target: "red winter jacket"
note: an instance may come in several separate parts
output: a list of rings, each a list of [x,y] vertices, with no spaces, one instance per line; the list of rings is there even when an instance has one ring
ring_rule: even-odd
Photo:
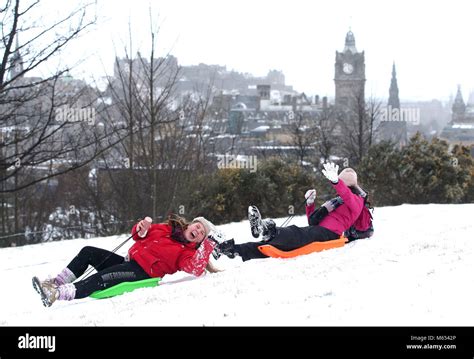
[[[351,227],[358,218],[364,206],[364,199],[361,197],[351,192],[351,191],[341,179],[339,179],[338,183],[333,185],[337,192],[345,202],[322,219],[319,225],[328,229],[340,235],[346,230]]]
[[[207,238],[204,239],[198,249],[196,249],[196,243],[181,243],[171,238],[171,226],[164,224],[152,224],[149,229],[147,234],[144,238],[140,238],[137,234],[133,234],[133,238],[136,242],[129,250],[129,257],[134,260],[152,277],[162,277],[166,274],[172,274],[180,270],[198,276],[204,272],[210,255],[216,244]],[[136,233],[136,225],[132,228],[132,233]]]

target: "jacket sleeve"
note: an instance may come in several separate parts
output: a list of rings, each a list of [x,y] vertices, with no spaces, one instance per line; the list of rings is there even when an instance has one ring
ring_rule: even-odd
[[[217,244],[207,238],[205,238],[199,248],[195,251],[194,255],[187,254],[182,256],[179,260],[179,268],[184,271],[195,276],[199,276],[203,274],[208,263],[210,255]]]
[[[160,224],[151,224],[150,228],[148,230],[147,234],[142,238],[138,236],[137,227],[138,223],[132,227],[131,233],[133,236],[133,240],[138,241],[142,240],[148,236],[151,230],[154,226],[158,226]]]
[[[310,223],[310,217],[313,212],[314,212],[315,208],[315,204],[314,202],[309,205],[306,205],[305,210],[306,208],[306,214],[308,222],[309,225]]]
[[[357,196],[358,195],[353,194],[351,191],[344,182],[343,180],[339,179],[339,180],[336,184],[332,183],[331,183],[336,190],[337,192],[343,200],[345,204],[349,206],[349,208],[353,209],[354,207],[358,207],[356,202]]]

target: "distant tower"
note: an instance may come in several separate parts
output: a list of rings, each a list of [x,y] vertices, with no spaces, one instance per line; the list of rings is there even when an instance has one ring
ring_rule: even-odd
[[[365,57],[364,52],[357,52],[354,35],[350,29],[345,38],[345,46],[343,52],[336,51],[335,74],[335,105],[342,109],[357,111],[357,106],[361,106],[365,105]]]
[[[385,119],[381,121],[377,129],[379,140],[390,141],[401,148],[403,146],[408,142],[408,132],[406,119],[403,116],[399,98],[399,92],[396,74],[395,63],[392,64],[392,76],[389,91],[389,98],[387,106]]]
[[[10,79],[12,79],[18,76],[23,77],[22,73],[24,69],[23,64],[23,60],[19,50],[19,43],[18,34],[16,34],[16,47],[15,51],[12,56],[10,62]]]
[[[463,122],[465,117],[466,106],[463,100],[460,85],[458,85],[457,93],[452,107],[452,122],[455,123],[459,122]]]
[[[392,71],[392,75],[391,82],[389,90],[389,95],[388,106],[389,106],[393,109],[400,109],[399,93],[396,75],[395,63],[393,63]]]

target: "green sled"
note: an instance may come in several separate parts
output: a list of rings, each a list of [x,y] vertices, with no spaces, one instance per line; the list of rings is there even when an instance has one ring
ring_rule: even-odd
[[[123,294],[124,293],[132,291],[138,288],[141,288],[158,286],[161,278],[151,278],[137,281],[129,282],[124,282],[103,290],[96,291],[89,296],[93,298],[100,299],[107,298]]]

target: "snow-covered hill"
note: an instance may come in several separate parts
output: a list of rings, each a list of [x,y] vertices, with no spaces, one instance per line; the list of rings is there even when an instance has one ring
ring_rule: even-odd
[[[216,264],[225,271],[197,278],[181,273],[165,277],[161,286],[139,290],[106,300],[83,299],[70,302],[57,302],[50,308],[45,308],[31,285],[32,275],[44,277],[61,270],[84,245],[91,245],[111,249],[123,241],[126,236],[64,241],[14,248],[0,249],[0,281],[2,288],[0,303],[0,325],[19,326],[53,326],[174,325],[249,325],[410,326],[468,326],[474,323],[472,307],[474,300],[474,223],[473,218],[474,204],[456,205],[407,205],[375,209],[375,234],[371,239],[357,241],[340,248],[291,259],[261,259],[243,263],[240,259],[221,258]],[[247,221],[219,226],[230,237],[235,237],[237,242],[252,241]],[[290,224],[306,225],[305,217],[296,217]],[[118,253],[125,254],[128,244]]]

